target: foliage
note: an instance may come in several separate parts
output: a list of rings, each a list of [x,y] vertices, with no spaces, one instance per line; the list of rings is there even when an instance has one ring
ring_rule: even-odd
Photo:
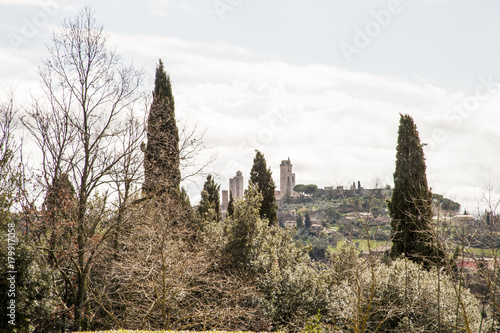
[[[250,179],[249,185],[244,198],[244,203],[241,201],[236,201],[234,214],[225,220],[226,226],[226,230],[227,240],[223,250],[223,256],[227,258],[226,263],[234,269],[246,269],[254,258],[259,244],[254,244],[262,237],[260,233],[264,232],[264,226],[265,222],[260,217],[260,210],[262,199],[262,195]]]
[[[208,175],[202,191],[202,197],[197,210],[198,216],[206,220],[206,216],[211,209],[213,212],[215,220],[220,220],[220,199],[219,195],[220,185],[217,185],[211,175]]]
[[[466,326],[473,332],[477,331],[480,320],[477,302],[467,290],[459,291],[453,279],[434,268],[428,271],[410,261],[399,259],[388,266],[372,258],[359,257],[357,249],[350,244],[332,255],[331,262],[327,265],[319,263],[313,265],[305,255],[308,250],[293,243],[285,231],[266,224],[258,215],[258,205],[260,197],[251,184],[244,201],[236,204],[234,217],[227,220],[226,240],[222,250],[223,261],[233,270],[242,272],[250,279],[256,279],[259,290],[263,295],[262,305],[274,324],[292,331],[302,329],[320,310],[321,324],[329,331],[361,331],[363,327],[370,331],[435,331],[439,325],[442,332],[467,331]]]
[[[232,192],[233,191],[230,191],[228,204],[227,209],[227,216],[232,216],[234,213],[234,198]]]
[[[182,220],[187,221],[193,220],[195,216],[195,213],[190,201],[189,195],[188,194],[184,187],[182,187],[181,190],[180,203],[182,214]]]
[[[130,109],[143,97],[139,89],[142,75],[132,67],[123,65],[120,57],[107,43],[108,36],[94,18],[93,13],[88,7],[64,22],[61,28],[53,36],[52,42],[48,47],[49,56],[39,69],[43,96],[34,100],[32,109],[28,113],[23,122],[40,151],[42,163],[39,171],[34,171],[42,189],[57,192],[58,182],[64,182],[62,176],[67,175],[71,184],[75,187],[75,201],[71,200],[71,215],[61,217],[53,211],[45,209],[38,220],[37,230],[33,230],[33,238],[39,250],[44,253],[45,261],[58,270],[64,282],[62,299],[67,307],[72,309],[74,322],[72,329],[78,330],[87,322],[88,278],[104,240],[112,234],[116,226],[107,219],[109,211],[108,195],[99,198],[98,190],[109,191],[109,184],[118,181],[131,183],[127,179],[112,177],[126,172],[125,168],[142,141],[140,127]],[[52,235],[63,237],[62,242],[54,248],[50,247]],[[26,205],[26,209],[35,209],[37,195],[33,195],[32,202]],[[51,199],[50,191],[47,195],[49,207]],[[46,236],[36,238],[41,233]]]
[[[189,228],[190,223],[177,221],[183,218],[183,211],[175,199],[164,193],[127,210],[125,218],[125,232],[121,235],[118,247],[113,243],[107,243],[107,247],[91,280],[91,289],[93,293],[93,306],[99,314],[95,323],[96,328],[111,327],[115,328],[199,330],[210,328],[229,329],[233,327],[261,329],[265,327],[265,318],[257,307],[251,305],[257,294],[251,283],[247,283],[238,276],[225,274],[220,270],[211,253],[211,242],[216,241],[216,236],[208,238],[201,237],[196,228]],[[222,222],[211,219],[211,224],[217,226]],[[207,233],[213,230],[207,227]]]
[[[300,193],[304,193],[305,191],[305,185],[303,184],[299,184],[295,185],[293,189],[294,191],[295,192]]]
[[[179,156],[179,135],[175,117],[175,109],[170,78],[165,72],[161,58],[156,69],[155,84],[153,95],[153,100],[148,117],[147,142],[145,149],[145,159],[144,163],[145,175],[145,180],[143,184],[143,191],[147,193],[171,191],[171,195],[179,195],[181,176],[179,167],[180,163]]]
[[[259,209],[262,196],[250,180],[248,189],[245,195],[245,201],[236,201],[234,215],[226,220],[226,240],[221,250],[221,261],[228,264],[228,269],[245,275],[251,280],[255,280],[259,291],[263,294],[261,302],[265,312],[272,321],[274,326],[285,327],[295,330],[303,327],[307,319],[326,307],[328,291],[328,271],[319,271],[313,267],[307,253],[309,249],[300,246],[293,242],[291,235],[283,229],[277,226],[268,224],[267,220],[260,219]]]
[[[17,331],[37,332],[117,328],[199,330],[213,329],[272,330],[319,332],[385,332],[478,332],[480,327],[494,327],[491,320],[481,320],[477,302],[463,285],[461,274],[450,276],[431,262],[440,264],[443,255],[430,229],[430,192],[427,188],[423,153],[416,129],[410,116],[402,116],[398,144],[394,193],[389,205],[393,221],[394,255],[402,253],[406,256],[385,264],[372,256],[373,242],[368,246],[360,240],[364,256],[352,244],[342,246],[328,258],[329,237],[337,242],[338,232],[323,233],[313,239],[311,230],[298,230],[296,235],[276,225],[275,186],[263,155],[257,151],[245,200],[234,200],[231,192],[226,221],[220,219],[219,185],[208,175],[196,217],[186,192],[179,184],[183,143],[180,148],[170,79],[159,61],[148,122],[148,142],[143,155],[139,147],[143,137],[142,124],[132,117],[123,123],[123,111],[131,109],[139,99],[140,74],[129,67],[122,67],[119,57],[106,46],[106,36],[87,9],[64,25],[49,48],[51,58],[46,60],[40,72],[46,98],[35,101],[25,125],[41,149],[43,157],[42,173],[37,174],[44,198],[42,208],[36,208],[36,194],[21,213],[14,213],[18,197],[27,196],[23,176],[17,168],[11,130],[13,115],[12,102],[0,108],[0,229],[5,235],[14,230],[19,235],[14,245],[9,247],[8,238],[0,238],[0,258],[15,258],[16,278]],[[357,209],[382,213],[381,198],[359,197],[352,199]],[[495,304],[498,293],[498,267],[496,271],[482,270]],[[321,203],[328,222],[340,220],[342,216],[330,201]],[[310,208],[315,214],[320,204],[307,197],[309,206],[301,205],[307,228],[311,225]],[[321,195],[316,185],[296,185],[295,192]],[[146,176],[143,197],[133,189],[142,175],[142,155]],[[459,210],[453,201],[435,196],[442,210]],[[6,303],[10,285],[6,278],[0,281],[0,299]],[[354,233],[367,226],[355,221],[338,227]],[[487,213],[493,247],[495,218]],[[9,265],[1,265],[0,276],[8,276]],[[297,226],[303,227],[303,215],[297,214]],[[5,319],[7,309],[3,307],[0,313]],[[10,329],[3,321],[0,329]],[[110,205],[110,197],[118,198]]]
[[[380,216],[381,212],[379,207],[372,207],[371,210],[371,212],[374,218],[378,218],[376,217]]]
[[[478,332],[481,318],[478,308],[478,303],[468,290],[459,290],[452,277],[438,272],[438,268],[433,268],[429,271],[406,259],[397,259],[388,266],[378,261],[373,261],[357,256],[357,252],[354,246],[347,245],[333,255],[332,260],[333,277],[337,286],[333,292],[329,306],[336,328],[342,331],[349,331],[353,327],[360,327],[359,324],[365,322],[365,327],[368,331],[391,332]]]
[[[311,217],[310,219],[310,215],[311,214],[307,213],[305,215],[304,221],[304,225],[307,229],[311,228],[312,224]]]
[[[324,212],[324,214],[328,222],[333,223],[337,222],[340,219],[341,215],[336,208],[332,207],[328,207]]]
[[[267,219],[270,225],[277,225],[277,208],[275,196],[275,185],[272,176],[271,170],[267,168],[264,156],[260,151],[256,151],[256,155],[254,159],[250,175],[250,179],[254,185],[257,185],[259,191],[262,195],[262,202],[260,208],[260,218]]]
[[[433,201],[436,203],[436,206],[445,211],[453,213],[457,212],[460,210],[461,206],[459,203],[447,198],[446,198],[439,194],[433,193],[432,196]]]
[[[0,235],[0,256],[4,261],[0,266],[0,305],[0,315],[3,319],[0,323],[0,330],[5,332],[16,330],[20,332],[46,331],[52,328],[61,328],[57,321],[61,318],[54,318],[60,305],[54,292],[57,274],[47,266],[39,265],[37,261],[38,252],[27,234],[29,226],[22,218],[22,214],[16,212],[23,190],[24,181],[22,171],[16,162],[18,161],[17,154],[20,148],[14,141],[14,135],[16,116],[12,98],[8,103],[0,104]],[[9,308],[14,300],[15,314],[14,318]]]
[[[305,326],[303,330],[304,333],[322,333],[324,330],[323,326],[321,322],[322,316],[318,313],[317,315],[313,316],[310,317],[307,321]]]
[[[294,192],[301,193],[309,195],[312,195],[316,193],[318,187],[317,186],[317,185],[312,184],[306,185],[302,184],[298,184],[293,187]]]
[[[7,212],[14,202],[16,193],[19,187],[20,178],[20,174],[15,165],[15,155],[19,148],[19,147],[15,145],[13,134],[15,127],[15,120],[16,111],[14,108],[13,100],[11,99],[6,103],[2,103],[0,106],[0,211]]]
[[[0,257],[13,259],[12,263],[15,273],[10,273],[9,265],[5,264],[0,265],[0,303],[3,305],[0,310],[0,314],[3,319],[0,325],[0,331],[11,331],[14,327],[20,332],[30,332],[34,331],[41,332],[57,328],[64,329],[63,319],[65,311],[60,311],[62,303],[57,296],[56,290],[58,273],[46,265],[37,264],[37,250],[22,233],[20,220],[13,215],[0,213],[0,229],[3,234],[7,234],[9,230],[14,231],[17,242],[13,244],[8,242],[8,238],[3,236],[0,240]],[[14,326],[7,321],[12,319],[7,316],[8,311],[7,306],[11,300],[15,301],[15,315]],[[11,249],[14,254],[8,254]],[[11,280],[14,284],[12,289]]]
[[[427,266],[434,264],[441,266],[445,265],[445,254],[433,231],[432,224],[432,196],[427,183],[424,155],[417,130],[412,118],[408,115],[401,115],[398,137],[396,160],[396,169],[394,175],[394,188],[391,200],[387,202],[391,218],[391,234],[392,240],[391,257],[397,257],[402,254],[418,263],[422,262]]]
[[[306,185],[305,189],[305,193],[309,195],[314,195],[316,192],[318,187],[316,186],[318,185],[310,184],[308,185]]]
[[[301,214],[297,214],[296,219],[296,224],[298,229],[303,228],[304,226],[304,219],[302,215]]]

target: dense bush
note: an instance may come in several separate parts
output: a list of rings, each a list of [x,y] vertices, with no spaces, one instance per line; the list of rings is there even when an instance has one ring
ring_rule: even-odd
[[[95,308],[98,312],[94,327],[101,329],[109,328],[193,330],[220,329],[228,330],[234,327],[245,330],[264,330],[268,328],[266,317],[255,304],[258,295],[252,282],[243,279],[239,276],[221,271],[205,239],[201,237],[197,226],[186,220],[183,208],[165,193],[162,197],[154,198],[128,210],[124,218],[122,233],[116,241],[110,241],[92,276],[91,287]]]
[[[15,326],[19,332],[29,332],[36,331],[40,332],[53,330],[57,327],[63,329],[63,322],[64,314],[59,313],[61,303],[57,299],[56,295],[57,285],[55,277],[55,272],[46,265],[39,264],[36,260],[37,253],[35,249],[19,230],[17,221],[0,213],[0,231],[6,236],[7,226],[16,225],[16,235],[18,242],[12,249],[8,246],[7,237],[0,237],[0,257],[7,261],[8,256],[14,259],[12,268],[16,273],[12,274],[8,273],[11,269],[7,263],[0,264],[0,302],[2,306],[0,310],[0,316],[4,319],[0,324],[0,331],[11,331]],[[7,306],[13,299],[15,303],[15,317],[8,317],[9,310]],[[14,252],[13,257],[7,252]]]
[[[436,332],[479,332],[481,318],[478,308],[478,302],[467,289],[461,287],[449,276],[434,269],[427,271],[420,266],[405,259],[397,259],[390,264],[386,265],[377,260],[372,260],[357,257],[355,247],[347,245],[332,257],[332,270],[337,286],[333,292],[329,308],[336,328],[348,331],[354,327],[364,327],[371,331],[377,330],[384,332],[419,332],[423,331]]]
[[[262,300],[255,305],[261,306],[275,328],[296,331],[303,329],[312,318],[321,318],[321,326],[325,329],[341,332],[377,331],[404,332],[430,331],[451,332],[478,332],[481,319],[476,300],[467,289],[461,287],[449,276],[434,269],[429,271],[407,260],[399,259],[387,265],[374,258],[360,257],[353,244],[344,245],[339,252],[332,255],[328,263],[312,263],[307,254],[311,247],[303,247],[293,241],[290,233],[278,227],[270,226],[258,216],[260,196],[251,184],[243,201],[236,201],[234,215],[223,223],[213,224],[207,229],[211,239],[218,239],[213,249],[227,270],[239,274],[256,283]]]
[[[255,281],[262,296],[259,304],[272,322],[274,328],[298,330],[304,326],[308,318],[318,313],[318,310],[325,309],[328,303],[329,288],[330,284],[329,274],[326,269],[321,270],[312,263],[308,254],[310,248],[301,246],[294,242],[291,235],[286,230],[274,225],[269,226],[268,222],[259,216],[259,207],[262,197],[251,183],[245,195],[245,201],[236,201],[234,215],[225,221],[225,231],[221,240],[219,249],[220,257],[227,270],[244,275],[251,281]],[[219,229],[212,227],[212,232]]]

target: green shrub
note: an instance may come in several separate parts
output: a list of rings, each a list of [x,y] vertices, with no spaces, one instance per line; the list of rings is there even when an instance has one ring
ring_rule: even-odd
[[[467,289],[459,287],[450,276],[443,273],[439,274],[436,269],[426,270],[414,263],[405,259],[397,259],[388,266],[377,260],[358,258],[353,245],[348,245],[332,255],[332,271],[337,284],[332,293],[328,309],[337,328],[349,331],[352,327],[364,327],[370,331],[411,332],[479,332],[481,318],[477,301]]]

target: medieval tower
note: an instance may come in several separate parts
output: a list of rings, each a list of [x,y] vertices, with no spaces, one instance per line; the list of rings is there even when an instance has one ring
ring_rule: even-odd
[[[293,189],[295,186],[295,173],[292,173],[292,165],[289,157],[288,160],[283,160],[280,165],[280,193],[283,198],[287,195],[293,196],[292,195],[294,194]]]
[[[229,179],[229,187],[234,199],[239,198],[243,198],[244,189],[244,185],[242,173],[241,171],[237,171],[236,176],[232,178]]]
[[[229,191],[227,190],[222,190],[222,194],[221,199],[222,199],[221,206],[221,210],[227,210],[229,198]]]

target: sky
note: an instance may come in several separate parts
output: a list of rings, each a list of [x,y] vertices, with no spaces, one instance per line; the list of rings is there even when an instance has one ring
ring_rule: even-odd
[[[417,126],[426,158],[428,180],[432,190],[461,203],[463,208],[474,211],[486,190],[493,188],[494,199],[499,197],[500,163],[500,42],[499,2],[494,0],[471,1],[463,0],[252,0],[122,0],[0,0],[0,89],[8,90],[14,87],[16,100],[22,100],[40,86],[37,68],[48,55],[45,45],[50,45],[52,34],[65,19],[74,16],[86,5],[93,9],[97,20],[109,34],[109,42],[125,61],[145,71],[144,91],[153,90],[155,66],[161,58],[172,81],[177,116],[186,124],[204,133],[204,141],[208,149],[198,157],[200,162],[212,156],[217,156],[208,171],[214,174],[222,189],[229,189],[228,179],[241,169],[247,183],[256,148],[263,153],[279,189],[279,163],[290,157],[297,183],[325,186],[347,186],[358,179],[363,187],[370,188],[376,183],[393,185],[399,114],[411,114]],[[199,200],[203,178],[185,184],[194,204]]]

